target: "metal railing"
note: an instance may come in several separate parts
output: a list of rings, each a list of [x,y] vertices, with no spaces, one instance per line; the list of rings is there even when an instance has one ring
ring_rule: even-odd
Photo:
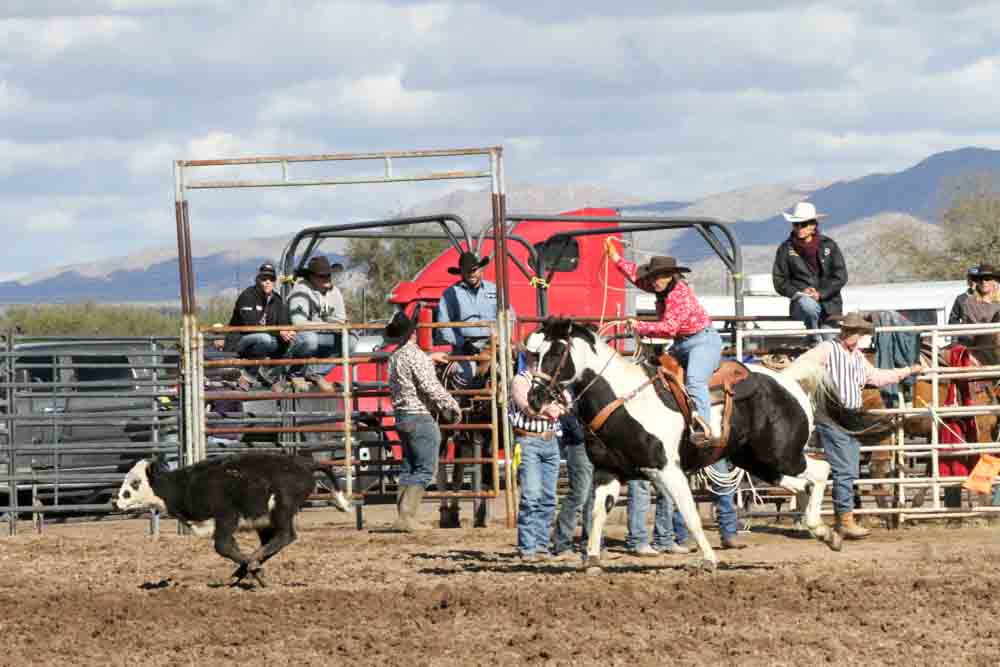
[[[110,500],[134,461],[155,454],[176,457],[181,446],[177,438],[181,416],[176,404],[179,361],[179,339],[172,337],[32,337],[8,332],[0,352],[3,439],[0,457],[0,511],[8,524],[8,534],[16,534],[18,516],[31,512],[40,531],[46,515],[102,515],[112,511]]]
[[[191,435],[185,450],[185,461],[197,461],[211,455],[233,452],[234,440],[243,440],[243,446],[309,455],[341,472],[346,484],[345,492],[355,503],[359,528],[363,524],[362,505],[395,502],[394,487],[401,460],[386,454],[398,444],[388,386],[388,352],[354,353],[347,344],[347,353],[336,357],[247,359],[230,356],[201,359],[194,367],[201,370],[191,383],[197,405],[217,407],[220,401],[270,405],[271,414],[246,409],[220,417],[217,410],[193,412],[187,421]],[[424,496],[429,499],[463,499],[478,502],[500,496],[500,411],[498,405],[497,323],[492,321],[452,323],[420,323],[420,328],[440,328],[460,325],[489,328],[491,343],[482,355],[449,355],[449,360],[488,363],[490,381],[483,389],[456,390],[453,394],[490,402],[490,420],[486,423],[441,424],[444,437],[463,431],[489,431],[489,451],[468,458],[442,456],[439,466],[469,465],[474,477],[469,491],[434,490]],[[285,382],[282,388],[255,386],[249,390],[237,389],[233,379],[220,379],[216,374],[263,366],[280,372],[284,367],[300,365],[320,366],[322,376],[332,378],[335,391],[293,391]],[[353,333],[383,329],[379,324],[346,323],[338,325],[321,324],[227,327],[201,327],[193,347],[204,351],[206,341],[230,333],[252,333],[288,331],[334,331],[345,341],[351,341]],[[481,466],[490,466],[490,488],[479,488]],[[509,523],[512,523],[512,500],[509,487],[505,497]],[[513,475],[508,456],[504,463],[507,480]],[[330,497],[321,493],[311,499],[324,500]]]
[[[855,483],[859,491],[868,492],[874,485],[891,489],[887,506],[860,508],[855,513],[893,516],[899,522],[922,518],[971,516],[1000,511],[1000,507],[980,506],[968,511],[961,507],[943,507],[941,489],[960,487],[967,477],[941,476],[938,463],[942,456],[974,456],[987,453],[1000,453],[1000,441],[965,442],[957,446],[940,442],[940,428],[946,419],[995,415],[1000,419],[1000,406],[996,403],[977,406],[947,406],[942,404],[941,383],[948,380],[971,381],[1000,377],[1000,366],[948,367],[940,365],[941,352],[951,336],[991,334],[1000,333],[1000,324],[983,325],[918,325],[875,327],[875,333],[915,333],[921,338],[930,338],[931,363],[926,372],[915,379],[930,381],[932,398],[929,405],[906,405],[900,400],[902,407],[869,410],[872,415],[900,418],[889,445],[862,445],[859,450],[863,453],[892,452],[888,476],[860,478]],[[770,330],[742,329],[736,331],[736,349],[740,359],[746,338],[788,337],[838,333],[837,329],[778,329]],[[917,440],[907,428],[906,418],[922,417],[932,420],[927,441]],[[906,506],[914,499],[906,493],[915,489],[930,489],[929,507]],[[916,474],[916,464],[929,461],[927,474]],[[749,516],[771,516],[769,512],[750,512]]]

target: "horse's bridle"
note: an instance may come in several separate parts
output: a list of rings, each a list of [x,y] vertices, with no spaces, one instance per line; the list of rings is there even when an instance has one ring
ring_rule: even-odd
[[[572,345],[572,341],[568,340],[564,342],[564,349],[554,372],[550,375],[542,371],[540,367],[541,363],[541,358],[539,358],[539,368],[532,372],[532,383],[541,384],[548,397],[554,401],[565,405],[564,390],[572,381],[561,381],[558,379],[568,359]]]

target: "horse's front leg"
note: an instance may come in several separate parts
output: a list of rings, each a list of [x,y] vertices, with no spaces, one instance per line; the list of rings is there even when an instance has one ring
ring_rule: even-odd
[[[682,516],[691,535],[697,543],[702,555],[702,567],[707,570],[714,570],[718,564],[718,559],[705,536],[697,509],[687,478],[682,470],[676,464],[668,463],[663,469],[649,471],[648,474],[659,494],[669,493]]]
[[[591,524],[589,532],[586,562],[588,569],[600,567],[603,531],[609,514],[613,508],[620,492],[621,484],[617,478],[613,477],[606,481],[601,479],[602,471],[597,470],[595,474],[594,497]]]

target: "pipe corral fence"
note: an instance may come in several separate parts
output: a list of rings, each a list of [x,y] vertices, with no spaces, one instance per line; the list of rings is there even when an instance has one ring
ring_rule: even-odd
[[[384,457],[391,409],[384,409],[387,390],[384,380],[366,384],[354,381],[360,364],[375,364],[384,378],[386,353],[352,354],[348,343],[358,331],[383,328],[382,324],[344,323],[331,328],[341,337],[343,354],[336,357],[293,360],[206,359],[205,337],[216,333],[292,330],[331,330],[330,325],[229,328],[199,326],[197,320],[188,192],[194,190],[334,186],[484,178],[490,182],[499,317],[497,322],[481,323],[490,328],[490,380],[485,393],[492,405],[490,423],[441,426],[445,434],[461,430],[488,430],[492,434],[489,456],[442,459],[442,466],[459,464],[491,467],[492,489],[430,493],[429,498],[472,498],[477,502],[500,495],[499,451],[512,452],[509,431],[504,425],[511,372],[510,324],[507,319],[505,198],[502,147],[454,149],[175,161],[175,209],[181,289],[183,416],[184,463],[189,465],[207,458],[209,438],[230,435],[271,437],[277,448],[330,455],[326,461],[341,471],[357,510],[358,526],[362,525],[361,504],[388,499],[389,475],[398,461]],[[341,381],[334,392],[313,392],[288,395],[265,391],[239,395],[224,390],[206,392],[207,371],[245,366],[287,365],[291,363],[304,363],[341,368]],[[320,230],[305,230],[297,236],[314,234],[299,257],[287,249],[281,267],[290,274],[305,263],[326,231],[331,229],[342,234],[408,224],[440,221],[446,237],[458,248],[464,239],[467,249],[472,249],[471,239],[456,216],[442,215],[404,221],[388,220],[346,224]],[[277,414],[266,419],[243,411],[246,422],[237,426],[213,423],[206,408],[222,401],[249,400],[269,401],[279,406]],[[380,173],[296,179],[290,175],[293,165],[366,164],[379,163]],[[251,172],[220,180],[192,180],[195,170],[220,169]],[[428,162],[469,160],[486,161],[481,166],[451,165],[444,169],[424,169]],[[507,522],[511,526],[516,507],[507,483]],[[455,236],[443,221],[456,219],[464,234]],[[375,411],[359,409],[362,400],[375,400],[381,404]],[[421,167],[409,173],[398,170],[399,163],[420,163]],[[511,456],[505,457],[506,479],[512,479]],[[262,175],[265,168],[280,169],[279,176]],[[450,323],[422,323],[420,327],[442,327]],[[331,405],[309,405],[309,401],[335,402]]]

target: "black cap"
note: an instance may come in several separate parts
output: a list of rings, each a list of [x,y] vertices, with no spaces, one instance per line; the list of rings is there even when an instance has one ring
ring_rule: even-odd
[[[277,279],[277,273],[273,264],[265,262],[257,269],[257,279],[259,280],[266,277],[270,277],[273,281]]]

